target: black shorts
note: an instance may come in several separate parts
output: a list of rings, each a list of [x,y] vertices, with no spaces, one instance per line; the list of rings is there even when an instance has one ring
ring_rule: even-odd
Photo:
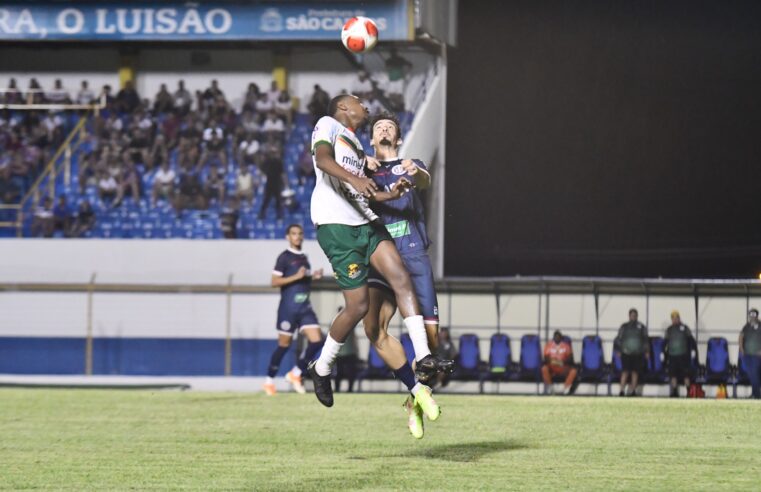
[[[643,371],[644,363],[644,355],[633,355],[621,354],[622,364],[622,370],[627,372],[631,371],[633,372],[640,373]]]
[[[691,363],[689,354],[683,354],[685,355],[674,356],[670,356],[668,362],[668,368],[669,376],[678,378],[680,379],[689,376],[691,372]]]

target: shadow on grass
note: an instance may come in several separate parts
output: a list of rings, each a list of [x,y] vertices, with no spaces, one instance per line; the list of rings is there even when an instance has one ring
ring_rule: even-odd
[[[510,440],[504,441],[488,441],[468,443],[459,443],[444,445],[439,445],[424,449],[415,449],[401,455],[403,457],[415,457],[442,460],[456,462],[476,462],[486,455],[497,452],[527,449],[529,446],[521,442]]]

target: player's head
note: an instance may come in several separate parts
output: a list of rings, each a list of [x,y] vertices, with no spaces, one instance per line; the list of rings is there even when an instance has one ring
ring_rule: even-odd
[[[749,321],[754,323],[758,320],[759,312],[756,308],[753,308],[749,310],[748,315]]]
[[[372,118],[370,122],[370,130],[371,144],[376,150],[381,147],[388,147],[396,149],[402,144],[402,137],[400,125],[396,116],[390,113],[379,113]]]
[[[563,339],[562,334],[560,330],[556,330],[553,335],[553,339],[555,343],[561,343]]]
[[[637,309],[633,308],[632,307],[629,311],[629,317],[630,321],[637,321],[638,319],[638,313]]]
[[[298,224],[292,224],[287,227],[286,232],[286,238],[289,242],[289,245],[293,248],[300,249],[302,245],[303,241],[303,227]]]
[[[671,320],[673,325],[677,325],[681,323],[680,314],[678,310],[673,310],[671,313]]]
[[[331,99],[328,109],[328,115],[334,118],[346,126],[355,129],[362,127],[368,118],[369,114],[368,110],[355,95],[348,94],[341,94]]]

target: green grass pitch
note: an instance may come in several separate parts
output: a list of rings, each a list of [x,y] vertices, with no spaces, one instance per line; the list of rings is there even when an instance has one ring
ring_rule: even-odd
[[[260,394],[109,390],[1,389],[0,394],[0,489],[109,490],[387,490],[568,490],[758,490],[761,486],[761,404],[747,401],[439,395],[443,413],[438,422],[426,422],[426,436],[418,442],[408,434],[401,395],[373,394],[337,395],[335,407],[326,410],[312,395],[280,394],[272,398]]]

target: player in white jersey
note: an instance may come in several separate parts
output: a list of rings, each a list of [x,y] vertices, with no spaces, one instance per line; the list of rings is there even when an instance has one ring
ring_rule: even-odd
[[[379,191],[376,184],[364,175],[366,156],[353,130],[367,123],[367,110],[354,95],[339,95],[331,101],[328,114],[317,122],[312,138],[312,147],[316,172],[316,183],[311,202],[312,221],[317,225],[317,236],[319,244],[331,262],[335,276],[344,294],[345,307],[334,319],[319,359],[308,366],[315,385],[315,392],[320,402],[327,406],[333,406],[333,393],[329,376],[337,353],[348,334],[367,313],[369,304],[367,276],[370,265],[384,276],[395,293],[396,301],[412,340],[418,367],[429,367],[432,372],[438,371],[437,361],[430,353],[424,324],[410,278],[387,230],[377,222],[377,217],[368,205],[370,200],[382,201],[398,198],[410,184],[406,179],[389,191]],[[438,418],[440,409],[431,396],[430,388],[417,383],[411,390],[417,402],[431,420]],[[415,376],[410,367],[404,377]]]

